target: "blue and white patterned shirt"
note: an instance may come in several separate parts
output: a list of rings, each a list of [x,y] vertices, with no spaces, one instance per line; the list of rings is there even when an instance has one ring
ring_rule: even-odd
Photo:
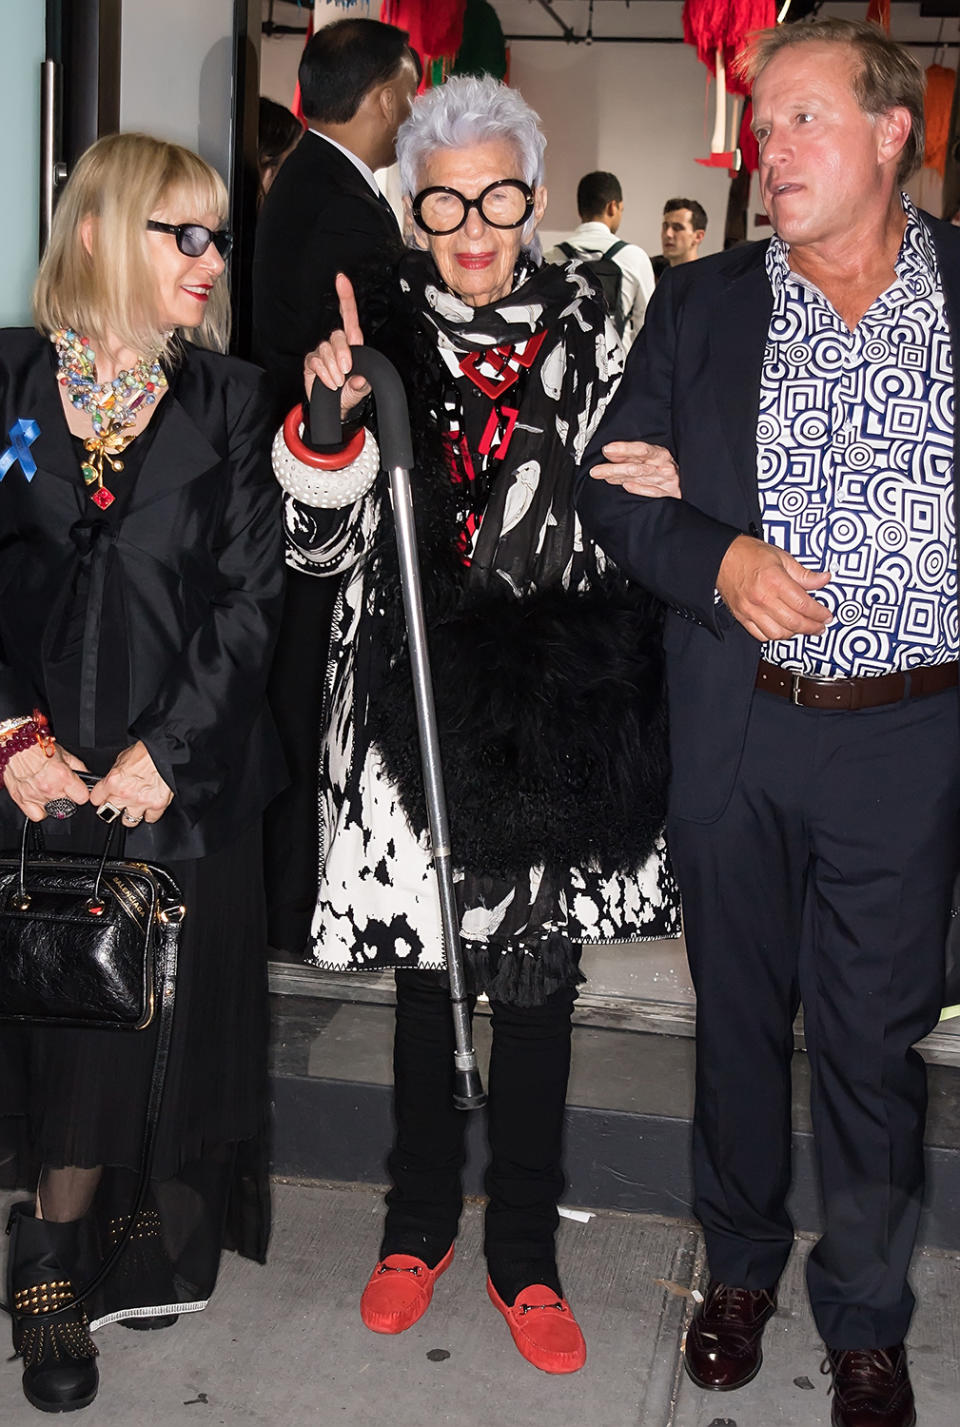
[[[790,669],[822,676],[856,677],[957,659],[956,536],[953,484],[954,388],[952,353],[935,250],[913,204],[903,195],[907,226],[895,266],[896,278],[851,332],[820,290],[788,268],[788,246],[774,237],[765,260],[774,300],[763,365],[757,437],[758,478],[764,537],[811,569],[830,569],[833,580],[817,596],[835,616],[822,634],[768,643],[764,656]]]

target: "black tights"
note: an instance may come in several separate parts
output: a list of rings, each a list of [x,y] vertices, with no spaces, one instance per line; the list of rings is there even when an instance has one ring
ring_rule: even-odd
[[[501,1298],[511,1304],[521,1289],[539,1281],[561,1294],[554,1249],[558,1199],[564,1185],[561,1161],[564,1111],[570,1060],[570,1028],[575,991],[563,988],[538,1007],[520,1007],[491,1002],[493,1042],[489,1075],[487,1117],[490,1161],[485,1180],[487,1195],[484,1244],[491,1279]],[[394,1059],[396,1140],[387,1162],[392,1181],[380,1257],[399,1252],[413,1254],[433,1268],[455,1239],[462,1205],[461,1176],[467,1115],[453,1107],[453,1030],[448,993],[438,973],[398,970]]]
[[[90,1169],[68,1166],[61,1168],[44,1167],[37,1193],[38,1217],[55,1222],[72,1222],[81,1219],[89,1212],[102,1175],[102,1167]]]

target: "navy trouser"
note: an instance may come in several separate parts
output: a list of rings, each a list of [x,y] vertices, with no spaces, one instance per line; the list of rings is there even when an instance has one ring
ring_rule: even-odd
[[[485,1180],[489,1200],[486,1212],[484,1246],[491,1277],[502,1298],[511,1304],[519,1290],[540,1281],[559,1292],[554,1253],[557,1201],[563,1189],[562,1154],[564,1110],[570,1062],[571,1020],[575,991],[561,989],[538,1007],[515,1007],[494,1001],[491,1005],[493,1041],[487,1088],[487,1123],[491,1157]],[[396,1139],[387,1163],[392,1180],[381,1257],[398,1251],[418,1256],[434,1267],[456,1236],[462,1204],[461,1182],[467,1114],[453,1107],[453,1031],[449,995],[438,973],[398,970],[394,1059]]]
[[[790,1179],[792,1026],[801,1002],[811,1076],[811,1109],[826,1229],[809,1259],[808,1290],[819,1331],[830,1348],[885,1347],[905,1337],[914,1302],[907,1278],[922,1201],[926,1078],[923,1060],[911,1047],[935,1026],[941,1007],[944,947],[952,884],[960,856],[960,715],[956,690],[875,710],[837,713],[800,708],[765,692],[754,695],[741,768],[728,807],[709,825],[672,819],[668,838],[683,897],[687,945],[697,997],[697,1094],[694,1130],[695,1211],[704,1228],[710,1271],[715,1279],[753,1289],[776,1284],[792,1247],[792,1226],[784,1204]]]

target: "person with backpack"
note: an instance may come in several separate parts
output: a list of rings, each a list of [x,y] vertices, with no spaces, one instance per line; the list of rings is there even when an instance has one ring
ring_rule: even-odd
[[[639,247],[616,238],[623,216],[623,197],[620,182],[613,173],[598,171],[586,174],[577,185],[577,205],[581,223],[568,239],[558,244],[545,255],[548,262],[565,263],[575,258],[584,261],[602,286],[610,314],[626,350],[630,347],[642,327],[647,303],[656,285],[652,265],[646,252]]]

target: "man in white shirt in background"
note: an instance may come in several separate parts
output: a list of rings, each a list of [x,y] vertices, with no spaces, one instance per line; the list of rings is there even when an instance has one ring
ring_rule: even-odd
[[[655,285],[653,269],[647,253],[640,247],[615,239],[623,217],[623,199],[621,185],[613,173],[597,171],[585,175],[578,184],[577,205],[581,223],[572,235],[545,254],[547,262],[564,263],[575,257],[588,262],[603,285],[615,324],[627,350],[643,325],[646,307]]]

